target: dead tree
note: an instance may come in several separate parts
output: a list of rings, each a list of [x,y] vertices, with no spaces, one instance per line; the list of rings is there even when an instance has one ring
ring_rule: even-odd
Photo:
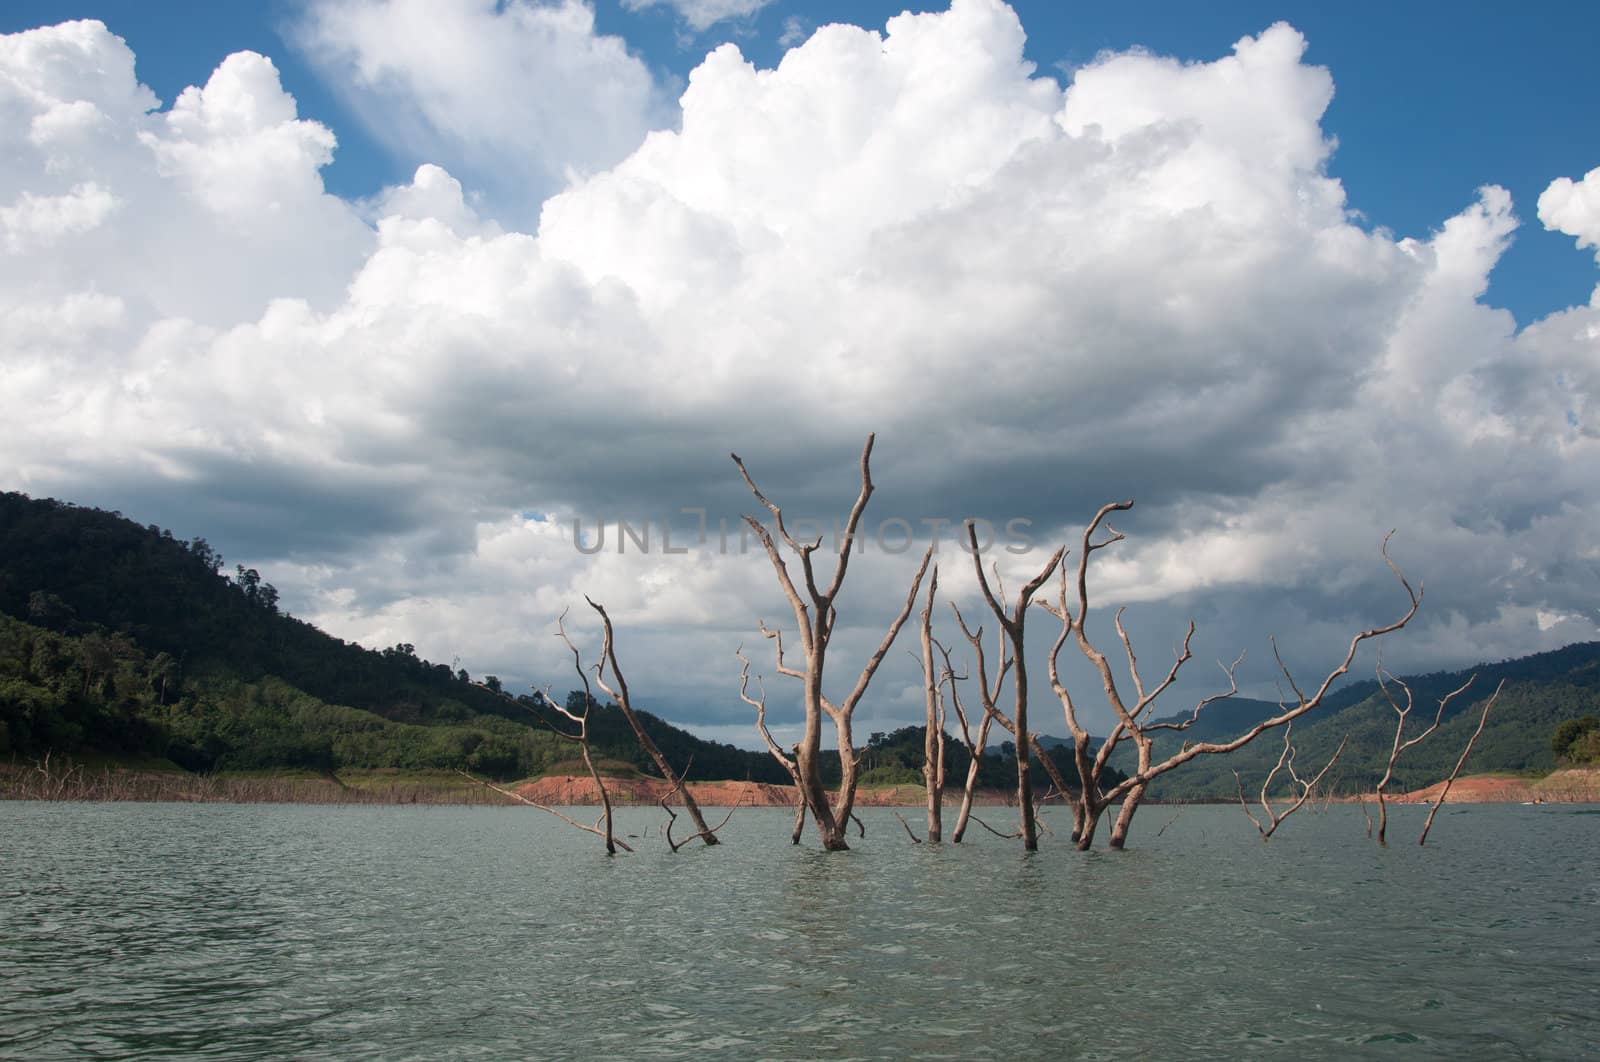
[[[1266,825],[1252,813],[1245,798],[1238,770],[1234,771],[1241,808],[1258,830],[1264,842],[1269,840],[1279,826],[1310,799],[1341,754],[1348,740],[1348,735],[1342,740],[1332,756],[1319,772],[1309,780],[1301,779],[1294,766],[1297,749],[1291,742],[1292,722],[1284,726],[1284,746],[1276,764],[1267,775],[1262,784],[1259,801],[1267,820]],[[1298,791],[1291,804],[1281,812],[1273,808],[1269,795],[1274,778],[1285,769],[1292,781],[1291,793]]]
[[[715,834],[726,825],[742,802],[742,798],[737,800],[717,826],[702,830],[679,841],[673,840],[672,831],[678,817],[671,807],[671,800],[674,794],[682,793],[687,802],[688,796],[685,783],[688,768],[687,764],[685,768],[675,779],[673,787],[658,800],[659,805],[666,813],[669,818],[663,833],[671,852],[676,853],[683,847],[698,838],[708,845],[716,843]]]
[[[1028,719],[1028,678],[1024,649],[1025,625],[1029,607],[1035,594],[1057,569],[1063,558],[1065,547],[1058,548],[1038,574],[1023,585],[1010,612],[996,596],[985,575],[974,521],[968,520],[965,525],[975,569],[984,599],[1005,633],[1013,666],[1012,680],[1014,697],[1011,720],[1016,749],[1017,785],[1021,835],[1026,850],[1037,850],[1037,828],[1030,772],[1030,745],[1034,745]]]
[[[920,642],[925,698],[925,741],[923,773],[927,798],[927,840],[936,843],[942,841],[942,810],[945,774],[944,725],[946,719],[941,679],[936,672],[932,631],[932,613],[938,585],[938,571],[936,565],[930,576],[926,602],[920,614]]]
[[[1002,626],[997,639],[1001,664],[992,684],[988,681],[987,656],[982,643],[983,627],[969,628],[959,608],[952,601],[951,608],[958,625],[972,647],[977,666],[981,705],[984,710],[976,750],[966,729],[967,721],[959,699],[955,701],[969,751],[975,755],[969,771],[963,806],[969,815],[978,769],[977,755],[981,752],[991,723],[997,724],[1016,740],[1015,723],[997,708],[1005,679],[1013,664],[1008,637]],[[1074,814],[1074,841],[1081,823],[1078,817],[1079,804],[1072,796],[1072,789],[1061,775],[1053,760],[1038,742],[1037,735],[1029,732],[1028,746]],[[952,840],[959,841],[962,834],[959,830]],[[996,571],[996,583],[1001,581]]]
[[[603,621],[603,642],[600,662],[596,667],[596,681],[602,690],[616,702],[633,731],[640,746],[651,759],[666,780],[679,779],[672,791],[679,794],[685,808],[696,828],[696,836],[707,846],[719,844],[716,832],[708,826],[691,792],[674,771],[664,755],[645,729],[631,704],[627,683],[621,671],[616,652],[613,626],[604,607],[586,596],[585,599]],[[605,676],[608,669],[615,681],[615,688],[607,684]]]
[[[544,719],[549,729],[558,736],[579,746],[581,757],[597,789],[602,809],[601,817],[592,827],[577,821],[557,809],[535,801],[515,791],[501,787],[463,772],[459,772],[490,789],[555,816],[575,827],[602,837],[609,855],[614,854],[619,847],[626,851],[633,851],[628,845],[615,837],[613,826],[613,811],[608,792],[591,756],[587,722],[594,703],[590,685],[578,650],[565,630],[563,613],[558,619],[558,634],[572,654],[575,669],[583,686],[584,707],[581,713],[573,712],[555,700],[546,689],[538,691],[550,709],[576,725],[576,732],[569,732]]]
[[[925,552],[905,602],[876,651],[865,664],[851,691],[842,702],[835,702],[823,691],[827,656],[837,622],[836,598],[842,588],[863,513],[874,488],[870,476],[870,457],[875,436],[868,435],[860,459],[861,488],[846,520],[832,577],[824,587],[819,585],[814,560],[823,538],[800,543],[790,534],[781,509],[760,491],[737,454],[730,455],[754,497],[771,513],[779,538],[799,558],[803,589],[797,586],[772,531],[749,514],[743,517],[761,542],[794,615],[805,660],[800,667],[790,666],[784,657],[781,632],[761,627],[763,634],[775,641],[776,672],[803,682],[804,732],[794,756],[801,789],[825,850],[847,850],[845,831],[853,811],[859,761],[853,742],[851,725],[854,711],[912,609],[933,554],[932,546]],[[831,720],[836,731],[842,781],[831,801],[823,782],[821,739],[823,714]]]
[[[736,651],[736,657],[741,661],[740,692],[741,699],[756,710],[756,725],[770,753],[786,770],[790,776],[796,792],[796,817],[791,837],[791,844],[798,844],[803,831],[807,806],[804,795],[804,788],[798,767],[793,756],[784,752],[770,733],[765,720],[765,707],[766,695],[763,681],[759,675],[760,698],[753,698],[748,694],[749,659],[742,653],[742,644]]]
[[[1228,741],[1184,743],[1178,751],[1158,761],[1155,756],[1155,735],[1163,731],[1186,731],[1207,707],[1238,692],[1234,673],[1239,661],[1223,667],[1230,688],[1199,700],[1186,718],[1167,722],[1152,722],[1155,702],[1176,680],[1181,669],[1192,657],[1190,646],[1196,628],[1191,621],[1173,663],[1159,682],[1147,683],[1140,672],[1132,643],[1117,611],[1114,626],[1125,653],[1134,696],[1131,703],[1124,698],[1107,657],[1093,643],[1088,635],[1089,599],[1086,580],[1091,555],[1126,537],[1108,526],[1103,541],[1093,539],[1111,513],[1131,509],[1132,501],[1104,505],[1085,529],[1077,567],[1075,615],[1069,604],[1064,566],[1057,602],[1039,602],[1063,624],[1049,657],[1050,678],[1074,741],[1074,758],[1080,782],[1077,792],[1080,849],[1091,848],[1100,818],[1113,804],[1121,803],[1109,840],[1110,848],[1123,849],[1135,813],[1151,781],[1201,755],[1225,754],[1243,747],[1268,730],[1285,726],[1319,707],[1334,682],[1347,672],[1361,643],[1405,628],[1421,606],[1421,585],[1414,589],[1388,555],[1385,536],[1382,557],[1407,594],[1408,608],[1398,620],[1354,634],[1344,656],[1309,694],[1302,690],[1272,644],[1278,666],[1293,696],[1277,712]],[[1074,636],[1081,652],[1097,672],[1116,721],[1100,748],[1091,755],[1091,737],[1079,719],[1076,703],[1059,675],[1058,657],[1068,638]],[[1123,780],[1103,791],[1101,784],[1113,753],[1124,739],[1132,741],[1137,754],[1137,768]]]
[[[1485,702],[1478,726],[1467,742],[1452,772],[1445,782],[1437,799],[1430,810],[1419,838],[1419,847],[1424,845],[1436,813],[1444,804],[1449,792],[1483,730],[1490,712],[1504,686],[1503,678],[1495,691]]]
[[[961,731],[961,738],[969,756],[969,764],[955,825],[951,835],[951,843],[960,843],[964,837],[970,817],[983,754],[995,713],[986,710],[981,718],[975,739],[956,682],[965,680],[965,675],[957,675],[951,662],[949,650],[934,638],[933,645],[941,654],[943,665],[940,682],[948,688],[950,701],[956,712]],[[979,675],[985,691],[984,702],[989,705],[998,695],[999,686],[1010,667],[1009,657],[1004,659],[993,692],[989,691],[986,673]],[[982,634],[980,627],[978,634],[980,643]]]
[[[1403,737],[1406,723],[1415,705],[1413,694],[1408,684],[1385,671],[1380,664],[1376,672],[1380,688],[1391,707],[1397,714],[1396,728],[1385,772],[1374,791],[1379,810],[1376,837],[1379,845],[1386,845],[1387,809],[1387,788],[1393,778],[1396,764],[1401,755],[1427,738],[1440,728],[1447,705],[1470,687],[1475,680],[1476,674],[1469,677],[1465,683],[1438,700],[1434,718],[1426,728],[1409,738]],[[1399,687],[1403,694],[1404,708],[1395,696],[1390,684]],[[1499,693],[1499,687],[1489,702],[1490,706]],[[1460,762],[1465,763],[1465,752]]]
[[[609,855],[614,853],[618,843],[614,837],[612,804],[602,778],[594,764],[591,754],[588,732],[588,720],[594,704],[590,685],[583,667],[580,653],[565,630],[564,613],[558,619],[558,634],[572,654],[575,668],[583,685],[583,710],[581,714],[574,713],[555,701],[548,691],[543,691],[544,699],[551,708],[579,726],[576,734],[570,734],[553,725],[553,732],[579,745],[583,761],[597,788],[602,805],[603,835]]]
[[[617,847],[630,853],[634,850],[623,841],[615,837],[611,829],[610,806],[606,804],[603,819],[604,829],[600,823],[588,825],[578,821],[556,808],[534,800],[518,792],[475,777],[467,772],[457,770],[465,777],[493,791],[524,804],[546,812],[579,829],[599,835],[606,841],[608,854],[614,854]],[[602,796],[604,800],[604,791],[602,787]]]

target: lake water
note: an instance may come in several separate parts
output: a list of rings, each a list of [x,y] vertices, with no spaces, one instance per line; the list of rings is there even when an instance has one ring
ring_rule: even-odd
[[[1414,843],[1424,808],[1399,808],[1388,850],[1369,842],[1357,807],[1299,814],[1266,846],[1236,807],[1143,808],[1126,852],[1077,853],[1059,837],[1034,855],[980,830],[962,846],[913,846],[890,811],[865,809],[868,837],[847,854],[788,845],[788,811],[741,809],[718,848],[669,853],[656,835],[660,811],[623,809],[622,833],[640,834],[637,854],[606,858],[597,840],[532,809],[0,803],[0,1058],[619,1058],[1571,1058],[1600,1053],[1600,808],[1446,807],[1424,849]]]

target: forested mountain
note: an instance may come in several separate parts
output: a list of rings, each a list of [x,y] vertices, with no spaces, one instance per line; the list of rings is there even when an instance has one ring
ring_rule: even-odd
[[[1478,723],[1484,702],[1504,679],[1504,687],[1465,766],[1465,773],[1492,771],[1547,771],[1558,766],[1551,739],[1562,722],[1600,713],[1600,642],[1589,642],[1530,656],[1456,671],[1404,677],[1415,704],[1406,721],[1407,739],[1430,726],[1441,699],[1473,678],[1471,686],[1447,705],[1440,729],[1398,759],[1392,790],[1422,787],[1447,777]],[[1388,697],[1373,679],[1339,689],[1319,710],[1296,722],[1292,736],[1301,773],[1315,773],[1348,736],[1345,750],[1327,779],[1341,791],[1370,790],[1382,776],[1392,748],[1398,716]],[[1282,730],[1267,733],[1245,748],[1227,756],[1203,756],[1161,778],[1150,794],[1157,799],[1221,797],[1236,793],[1235,770],[1243,777],[1247,792],[1260,784],[1283,750]],[[1164,732],[1157,740],[1157,757],[1177,750],[1180,741],[1217,740],[1234,736],[1278,709],[1275,704],[1240,700],[1215,704],[1190,730],[1179,735]],[[1401,685],[1389,682],[1389,692],[1402,708],[1406,702]]]
[[[114,513],[8,492],[0,495],[0,755],[34,757],[48,751],[168,759],[194,770],[264,767],[463,767],[503,778],[530,775],[577,754],[543,725],[552,715],[531,697],[513,698],[448,666],[419,659],[410,644],[375,651],[342,641],[280,611],[275,588],[251,568],[225,574],[223,558],[202,538],[182,542],[157,526],[143,527]],[[788,778],[770,756],[705,741],[641,712],[655,741],[673,762],[690,765],[689,778],[733,778],[783,782]],[[591,738],[597,755],[647,766],[619,709],[601,705],[590,719]]]

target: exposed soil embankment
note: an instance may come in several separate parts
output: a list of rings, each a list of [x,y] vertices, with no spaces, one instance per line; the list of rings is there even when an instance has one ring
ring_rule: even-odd
[[[688,789],[698,803],[706,807],[755,806],[794,807],[796,802],[794,787],[752,782],[721,781],[689,783]],[[516,791],[528,800],[552,806],[591,806],[599,803],[599,794],[593,780],[585,775],[550,775],[515,786]],[[671,785],[662,779],[634,777],[630,778],[606,778],[605,783],[611,801],[618,805],[655,805],[672,790]],[[890,788],[857,790],[857,806],[920,806],[926,801],[924,790],[914,786],[899,786]],[[989,807],[1006,803],[1005,794],[984,792],[978,794],[975,803]],[[959,794],[947,794],[947,805],[959,801]]]
[[[1458,778],[1450,790],[1447,799],[1449,803],[1516,803],[1536,801],[1555,803],[1600,802],[1600,770],[1585,768],[1574,768],[1556,771],[1540,780],[1504,775],[1472,775]],[[1402,802],[1435,802],[1445,787],[1441,781],[1425,788],[1398,795],[1395,799]]]

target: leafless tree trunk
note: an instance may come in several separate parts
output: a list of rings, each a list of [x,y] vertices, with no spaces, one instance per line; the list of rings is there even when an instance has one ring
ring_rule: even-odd
[[[936,565],[930,576],[926,602],[920,616],[920,640],[925,699],[925,754],[923,770],[927,800],[927,840],[934,843],[942,841],[942,808],[945,779],[944,731],[945,713],[941,679],[937,676],[934,658],[934,641],[932,637],[932,611],[937,592],[938,572]]]
[[[1001,664],[992,684],[988,682],[987,656],[982,644],[983,627],[969,628],[959,608],[952,601],[951,609],[964,635],[972,646],[979,671],[980,699],[983,715],[976,744],[972,739],[962,703],[956,695],[955,702],[963,730],[963,739],[972,757],[963,799],[964,813],[952,840],[958,842],[964,832],[964,824],[969,813],[979,771],[978,757],[985,746],[990,724],[997,724],[1015,739],[1015,723],[997,708],[1005,678],[1012,666],[1008,637],[1002,627],[997,640]],[[1072,838],[1076,842],[1081,821],[1073,789],[1061,775],[1052,758],[1040,744],[1036,734],[1030,733],[1028,737],[1029,748],[1073,813],[1075,826]],[[951,672],[948,656],[945,652],[947,674]],[[954,697],[955,687],[952,681],[951,688]]]
[[[1262,784],[1259,801],[1269,824],[1265,824],[1252,813],[1245,799],[1239,774],[1234,770],[1241,807],[1260,833],[1264,842],[1268,840],[1280,825],[1310,799],[1322,780],[1338,759],[1348,740],[1347,734],[1325,766],[1310,781],[1300,778],[1293,764],[1297,751],[1291,740],[1292,722],[1284,726],[1284,747],[1276,764],[1269,772]],[[1272,807],[1269,796],[1272,783],[1277,774],[1286,769],[1298,794],[1288,807],[1280,812]]]
[[[1439,808],[1443,806],[1450,790],[1469,756],[1476,741],[1483,731],[1490,711],[1504,687],[1504,678],[1485,702],[1478,726],[1466,744],[1457,763],[1445,783],[1437,800],[1430,810],[1419,838],[1419,847],[1425,844],[1432,822]]]
[[[961,801],[951,839],[952,843],[960,843],[965,835],[971,813],[982,757],[995,713],[988,710],[984,711],[975,739],[956,683],[967,676],[957,676],[951,663],[949,651],[935,640],[933,644],[937,647],[944,661],[941,681],[946,684],[961,728],[962,741],[969,755],[969,764]],[[992,703],[1010,666],[1009,657],[1004,660],[993,690],[987,687],[987,677],[981,652],[979,653],[980,683],[984,684],[981,697],[985,705]],[[981,644],[981,627],[977,633]]]
[[[587,724],[594,701],[590,685],[582,664],[581,655],[564,629],[565,612],[558,620],[558,634],[572,654],[575,668],[583,685],[584,705],[581,715],[573,713],[553,698],[548,691],[543,691],[544,699],[551,708],[577,725],[577,734],[569,734],[552,725],[552,731],[565,738],[578,744],[586,767],[597,787],[602,805],[603,837],[609,854],[613,854],[620,843],[615,839],[613,825],[613,811],[608,792],[591,756]]]
[[[969,520],[965,524],[975,569],[984,599],[997,619],[1009,643],[1009,653],[1013,663],[1013,711],[1011,719],[1015,739],[1017,770],[1017,787],[1021,833],[1025,850],[1037,850],[1037,828],[1030,770],[1030,751],[1037,743],[1033,741],[1028,719],[1028,678],[1024,649],[1025,624],[1028,608],[1038,590],[1060,565],[1065,549],[1058,548],[1043,568],[1020,589],[1010,614],[990,586],[984,571],[975,523]]]
[[[1387,810],[1387,788],[1393,777],[1395,766],[1401,755],[1428,737],[1440,727],[1445,708],[1454,698],[1468,689],[1476,678],[1475,673],[1461,686],[1449,693],[1438,701],[1435,716],[1429,726],[1409,739],[1403,739],[1405,725],[1415,703],[1410,687],[1403,681],[1385,672],[1380,662],[1377,672],[1380,687],[1397,716],[1396,729],[1385,773],[1375,789],[1379,812],[1376,838],[1381,846],[1386,844]],[[1397,701],[1390,686],[1391,682],[1400,687],[1404,695],[1405,708]]]
[[[584,708],[581,714],[572,712],[553,698],[547,690],[537,691],[551,709],[577,726],[576,732],[568,732],[552,724],[547,724],[554,734],[579,746],[582,759],[597,789],[602,809],[601,817],[594,826],[588,826],[551,807],[534,801],[514,791],[500,787],[462,771],[457,772],[496,792],[549,813],[578,828],[602,837],[609,855],[615,853],[617,848],[632,852],[628,845],[615,837],[613,826],[613,811],[608,791],[591,757],[587,724],[593,701],[591,688],[578,650],[565,630],[563,613],[558,619],[558,634],[573,656],[574,667],[583,686]],[[502,697],[511,701],[510,696],[502,693]],[[608,641],[609,648],[609,621],[607,621]]]
[[[781,509],[761,493],[737,454],[731,455],[750,491],[772,515],[779,537],[799,558],[805,597],[796,585],[776,540],[764,524],[749,515],[744,518],[762,543],[794,615],[805,660],[801,668],[790,667],[784,657],[780,631],[761,630],[776,642],[777,672],[803,682],[804,732],[794,754],[801,789],[825,850],[847,850],[845,831],[853,809],[859,761],[851,729],[853,713],[910,613],[932,557],[932,546],[923,556],[907,599],[875,653],[870,657],[845,701],[836,703],[826,696],[823,685],[827,654],[837,619],[835,602],[845,578],[863,512],[872,493],[869,461],[875,437],[868,435],[860,460],[861,489],[845,523],[833,576],[824,589],[817,581],[813,557],[822,544],[822,536],[804,544],[791,537]],[[831,802],[823,783],[821,732],[824,713],[835,724],[841,770],[840,788]]]
[[[1061,703],[1074,743],[1074,756],[1080,782],[1077,792],[1078,847],[1091,848],[1100,817],[1113,803],[1122,803],[1108,842],[1113,849],[1123,848],[1135,813],[1151,781],[1201,755],[1228,753],[1242,747],[1269,729],[1285,726],[1319,707],[1334,682],[1347,672],[1361,643],[1403,628],[1415,615],[1421,603],[1421,589],[1414,590],[1387,554],[1387,535],[1384,541],[1383,558],[1408,595],[1409,607],[1397,621],[1354,634],[1345,655],[1309,695],[1302,690],[1279,656],[1278,666],[1294,696],[1275,713],[1229,741],[1184,743],[1178,751],[1159,761],[1154,756],[1154,735],[1162,730],[1183,731],[1194,723],[1205,708],[1238,692],[1234,674],[1239,661],[1223,667],[1230,688],[1199,701],[1185,720],[1157,723],[1151,721],[1154,703],[1176,680],[1183,665],[1192,658],[1190,646],[1196,628],[1191,621],[1175,660],[1162,679],[1150,685],[1141,675],[1133,645],[1117,611],[1114,626],[1124,650],[1135,697],[1131,704],[1125,701],[1108,658],[1093,644],[1088,634],[1089,600],[1086,575],[1092,554],[1125,538],[1107,525],[1105,539],[1095,542],[1095,536],[1111,513],[1131,509],[1132,501],[1104,505],[1085,529],[1077,567],[1075,616],[1068,602],[1066,572],[1063,566],[1057,602],[1038,602],[1061,621],[1061,630],[1048,657],[1051,685]],[[1059,652],[1072,635],[1080,651],[1099,675],[1106,699],[1117,720],[1110,734],[1091,756],[1091,736],[1079,720],[1077,707],[1059,672]],[[1137,755],[1136,771],[1108,790],[1101,789],[1106,768],[1119,743],[1131,739]]]
[[[603,606],[586,597],[588,603],[601,618],[604,632],[600,664],[596,668],[596,680],[603,691],[617,703],[634,733],[639,744],[655,764],[665,780],[669,781],[679,777],[643,726],[632,706],[627,683],[621,671],[616,652],[613,626]],[[720,844],[715,831],[709,828],[692,794],[680,779],[674,790],[680,795],[684,806],[697,830],[696,836],[707,846]],[[606,683],[605,674],[608,668],[616,684],[615,689]]]

